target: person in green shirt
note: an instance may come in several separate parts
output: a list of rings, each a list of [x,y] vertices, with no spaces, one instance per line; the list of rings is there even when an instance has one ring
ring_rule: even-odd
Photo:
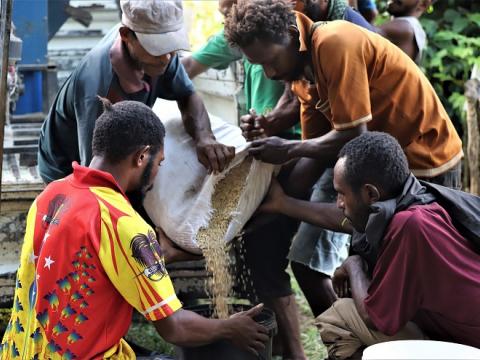
[[[210,38],[208,42],[200,49],[188,57],[182,59],[182,63],[191,79],[211,68],[218,70],[226,69],[233,62],[241,60],[244,68],[244,86],[245,108],[241,111],[242,115],[266,115],[275,108],[280,98],[285,90],[285,83],[268,79],[264,74],[262,66],[249,63],[243,56],[240,50],[230,47],[225,39],[223,29]],[[300,125],[297,125],[289,129],[281,129],[279,136],[290,139],[299,139],[301,135]],[[227,0],[219,0],[219,10],[225,15],[236,1]]]
[[[210,38],[208,42],[199,50],[195,52],[189,58],[181,59],[184,65],[190,78],[197,76],[200,70],[204,71],[209,68],[220,70],[226,69],[234,61],[242,60],[245,75],[244,78],[244,88],[246,107],[244,114],[252,109],[258,114],[266,114],[272,110],[276,105],[284,90],[284,83],[268,79],[264,74],[262,66],[249,63],[248,60],[244,59],[242,53],[238,50],[229,46],[225,39],[223,29]],[[191,64],[194,62],[201,64],[200,66]]]

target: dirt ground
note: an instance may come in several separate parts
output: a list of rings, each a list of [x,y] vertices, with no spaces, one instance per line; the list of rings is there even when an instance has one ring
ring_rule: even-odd
[[[327,351],[321,340],[319,333],[313,322],[314,318],[309,306],[293,275],[290,270],[290,272],[292,283],[300,313],[300,322],[302,341],[305,352],[309,360],[322,360],[328,357]]]

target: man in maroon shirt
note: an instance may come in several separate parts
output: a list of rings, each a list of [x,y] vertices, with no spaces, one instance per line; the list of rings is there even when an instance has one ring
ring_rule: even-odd
[[[468,194],[420,182],[410,173],[405,155],[396,140],[385,133],[367,132],[346,144],[341,151],[334,169],[334,186],[338,193],[337,204],[311,203],[286,196],[278,183],[274,183],[262,208],[264,211],[277,212],[333,230],[353,233],[352,247],[361,255],[352,255],[336,270],[333,280],[334,287],[340,299],[315,320],[332,359],[344,359],[361,354],[363,347],[384,341],[427,338],[460,343],[480,348],[480,255],[478,251],[480,199]]]

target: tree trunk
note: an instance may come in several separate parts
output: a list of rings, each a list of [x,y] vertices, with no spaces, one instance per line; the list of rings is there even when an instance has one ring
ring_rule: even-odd
[[[480,167],[479,163],[480,141],[480,134],[479,130],[480,126],[480,80],[474,78],[466,82],[465,89],[465,94],[467,101],[467,153],[469,172],[470,192],[476,195],[480,195]]]

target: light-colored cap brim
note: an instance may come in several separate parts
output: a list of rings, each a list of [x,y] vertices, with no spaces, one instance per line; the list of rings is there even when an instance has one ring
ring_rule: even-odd
[[[143,48],[150,54],[154,56],[158,56],[180,50],[189,50],[190,46],[188,36],[185,27],[183,27],[179,30],[174,32],[169,32],[161,34],[151,34],[135,32],[138,39]]]

